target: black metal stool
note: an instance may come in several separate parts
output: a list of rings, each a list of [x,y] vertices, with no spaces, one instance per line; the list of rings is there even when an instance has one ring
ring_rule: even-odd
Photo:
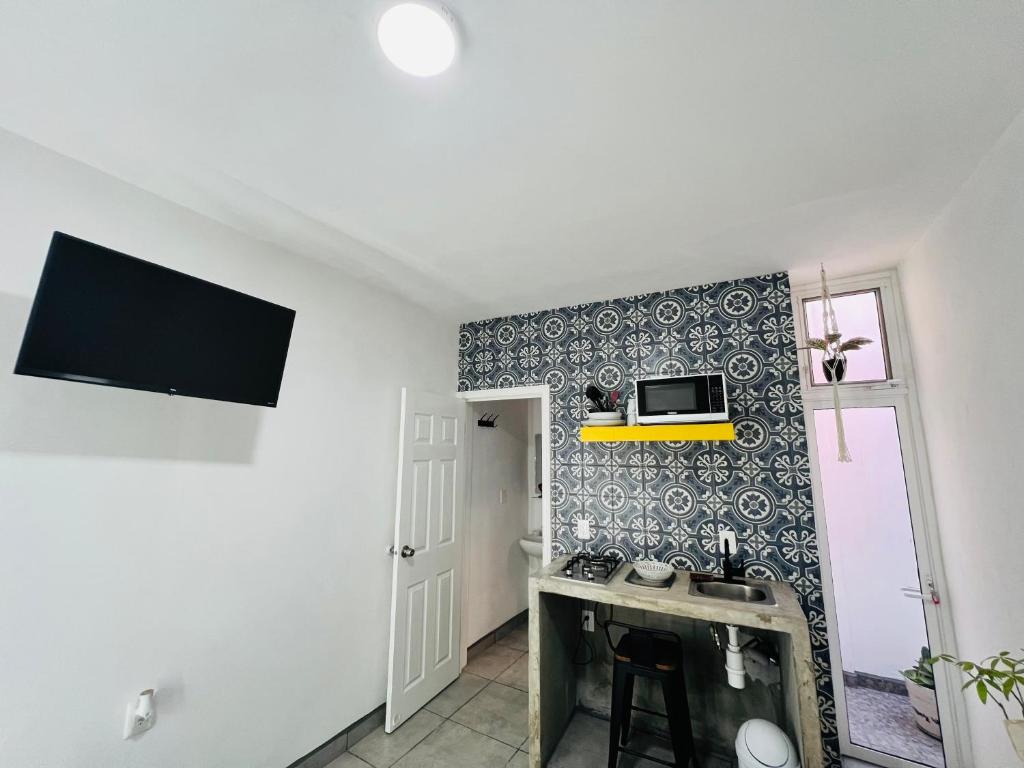
[[[687,768],[694,756],[693,737],[682,662],[682,644],[678,635],[666,631],[641,627],[609,620],[605,625],[605,632],[614,656],[614,664],[608,768],[616,768],[620,752],[678,768]],[[627,748],[631,716],[633,710],[667,718],[675,762],[673,763]],[[665,703],[666,713],[656,712],[632,705],[635,676],[660,681]],[[616,643],[612,638],[611,627],[625,630]]]

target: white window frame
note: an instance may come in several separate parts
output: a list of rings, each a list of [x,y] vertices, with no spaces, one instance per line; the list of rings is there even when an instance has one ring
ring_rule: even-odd
[[[950,612],[937,523],[910,347],[897,274],[894,270],[829,280],[830,291],[836,295],[877,289],[879,295],[882,329],[888,348],[889,380],[840,384],[842,407],[894,407],[897,416],[921,584],[933,583],[942,601],[936,609],[926,604],[930,642],[934,651],[956,654],[955,633]],[[920,768],[920,764],[888,756],[852,744],[849,734],[835,600],[825,515],[815,513],[815,519],[833,680],[836,691],[835,707],[843,755],[895,768]],[[938,699],[947,768],[968,768],[971,755],[965,700],[960,691],[961,677],[953,666],[942,664],[934,671],[944,684]],[[815,511],[824,509],[813,410],[832,407],[832,387],[812,384],[809,349],[798,353]],[[820,282],[792,287],[793,314],[798,348],[808,339],[803,300],[821,298]]]

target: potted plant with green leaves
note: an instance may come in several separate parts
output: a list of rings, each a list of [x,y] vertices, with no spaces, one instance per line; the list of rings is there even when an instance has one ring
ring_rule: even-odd
[[[936,738],[941,738],[938,709],[933,670],[934,660],[928,647],[922,647],[920,656],[914,667],[901,671],[910,700],[915,713],[915,721],[920,730]]]
[[[946,654],[933,658],[932,662],[942,661],[954,664],[960,668],[966,678],[961,690],[972,689],[982,704],[995,703],[1003,714],[1006,730],[1019,758],[1024,762],[1024,657],[1014,658],[1009,651],[1002,651],[997,654],[986,658],[979,662],[964,661]]]
[[[822,366],[824,374],[828,382],[835,380],[840,382],[844,379],[846,371],[846,352],[862,349],[865,345],[873,343],[871,339],[863,337],[854,337],[842,342],[842,333],[831,333],[822,338],[812,337],[807,339],[805,348],[817,350],[823,352]]]

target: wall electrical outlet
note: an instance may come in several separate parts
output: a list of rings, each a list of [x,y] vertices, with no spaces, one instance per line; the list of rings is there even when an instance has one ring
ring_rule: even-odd
[[[737,550],[737,540],[735,532],[727,529],[721,529],[718,533],[718,550],[720,554],[724,554],[725,548],[725,542],[728,541],[729,545],[729,550],[731,554],[735,554]]]
[[[156,717],[153,689],[147,689],[139,694],[137,700],[127,706],[123,732],[123,739],[128,739],[150,729],[155,725]]]
[[[154,716],[145,717],[136,715],[134,707],[129,704],[126,714],[123,731],[123,739],[129,739],[152,728],[156,722]]]
[[[577,539],[591,539],[593,535],[591,527],[591,521],[587,518],[577,518],[575,522],[575,534]]]
[[[584,631],[591,632],[595,632],[595,614],[593,610],[582,610],[582,626]]]

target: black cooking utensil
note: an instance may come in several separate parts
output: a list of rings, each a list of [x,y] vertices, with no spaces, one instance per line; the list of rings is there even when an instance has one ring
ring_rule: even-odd
[[[587,385],[585,392],[586,397],[600,410],[604,410],[604,393],[594,385]]]

